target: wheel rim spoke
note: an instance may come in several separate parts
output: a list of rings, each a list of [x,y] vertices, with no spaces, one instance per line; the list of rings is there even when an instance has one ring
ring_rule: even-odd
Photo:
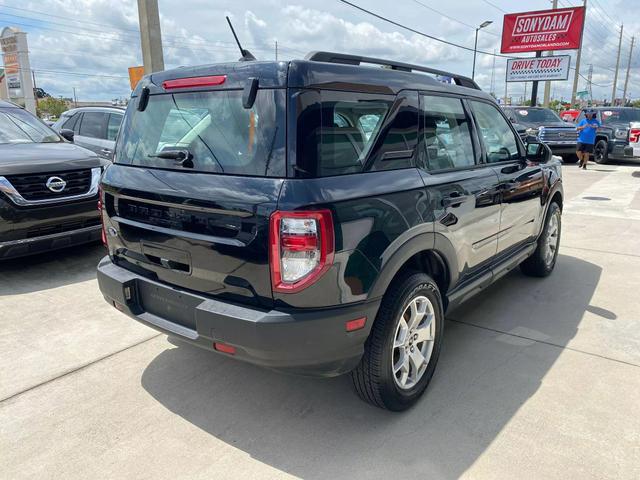
[[[433,305],[427,297],[419,296],[409,301],[397,323],[392,350],[392,370],[396,384],[403,389],[409,389],[415,386],[421,379],[430,361],[435,340],[435,329],[436,325]]]

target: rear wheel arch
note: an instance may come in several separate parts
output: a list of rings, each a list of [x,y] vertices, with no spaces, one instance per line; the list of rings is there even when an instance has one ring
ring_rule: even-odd
[[[446,293],[451,283],[451,272],[453,267],[447,257],[446,252],[442,252],[437,249],[437,244],[442,242],[434,241],[434,234],[425,234],[414,238],[408,242],[386,262],[380,272],[378,279],[372,289],[369,297],[374,298],[382,297],[397,280],[403,277],[409,272],[416,272],[428,274],[436,283],[441,293],[444,305],[446,309]],[[431,248],[424,248],[427,244]],[[436,248],[430,246],[436,244]]]

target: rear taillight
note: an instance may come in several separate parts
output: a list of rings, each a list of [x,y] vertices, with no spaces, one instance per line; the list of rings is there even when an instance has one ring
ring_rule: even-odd
[[[632,143],[640,143],[640,128],[631,128],[629,132],[629,142]]]
[[[316,281],[333,263],[334,253],[334,232],[332,216],[330,210],[319,210],[315,211],[285,212],[276,211],[272,214],[270,225],[270,256],[272,283],[274,291],[289,293],[300,291]]]
[[[97,208],[100,213],[101,225],[101,239],[104,246],[107,246],[106,232],[104,223],[103,208],[103,193],[102,188],[103,187],[99,186],[98,193],[98,201]]]

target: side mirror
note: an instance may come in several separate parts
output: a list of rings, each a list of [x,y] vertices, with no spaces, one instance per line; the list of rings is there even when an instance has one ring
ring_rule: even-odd
[[[549,161],[552,157],[552,152],[550,148],[545,144],[537,141],[533,142],[527,142],[526,147],[526,156],[527,160],[537,163],[544,163]]]
[[[74,142],[74,131],[69,129],[61,129],[59,133],[64,139],[72,143]]]

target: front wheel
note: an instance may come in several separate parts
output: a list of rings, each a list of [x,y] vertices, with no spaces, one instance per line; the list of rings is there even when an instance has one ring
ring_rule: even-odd
[[[561,232],[561,210],[558,204],[554,202],[549,207],[543,231],[538,240],[536,249],[531,256],[521,263],[520,267],[522,272],[528,276],[545,277],[552,273],[556,263],[559,247]]]
[[[351,374],[356,391],[362,399],[376,406],[395,411],[401,411],[410,407],[418,400],[425,390],[434,373],[438,358],[443,334],[444,318],[441,297],[438,287],[428,275],[421,273],[410,273],[396,280],[385,295],[368,339],[365,344],[365,351],[360,363]]]
[[[608,144],[606,140],[601,139],[595,144],[594,149],[594,161],[599,164],[606,164],[608,161]]]

